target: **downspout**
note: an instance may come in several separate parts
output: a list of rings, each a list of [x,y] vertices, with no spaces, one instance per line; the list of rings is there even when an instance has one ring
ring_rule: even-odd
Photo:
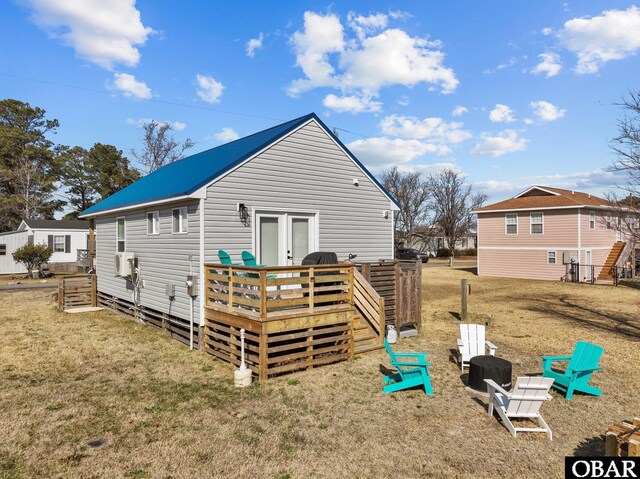
[[[480,236],[479,229],[480,219],[479,214],[476,214],[477,219],[476,222],[476,263],[477,261],[476,267],[477,273],[476,271],[477,276],[480,276]]]
[[[583,264],[582,262],[581,251],[581,208],[578,208],[578,219],[577,223],[578,227],[578,265]]]
[[[199,211],[200,215],[199,222],[200,237],[199,248],[199,272],[200,270],[199,279],[199,323],[201,327],[204,326],[204,315],[205,293],[205,269],[204,265],[205,261],[205,198],[200,198]]]
[[[194,307],[195,299],[193,295],[194,294],[190,294],[190,337],[189,344],[190,350],[193,350],[194,338]],[[189,255],[190,273],[190,277],[193,278],[192,254]],[[187,288],[192,287],[192,280],[187,280]]]
[[[391,247],[391,259],[394,260],[395,258],[395,224],[394,211],[395,210],[391,209],[391,225],[392,233],[391,238],[392,236]]]

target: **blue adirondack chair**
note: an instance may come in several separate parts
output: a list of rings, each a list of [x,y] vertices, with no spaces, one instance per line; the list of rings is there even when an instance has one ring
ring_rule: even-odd
[[[426,361],[427,353],[394,353],[385,337],[384,342],[385,348],[391,360],[392,367],[396,368],[397,373],[391,375],[383,378],[385,384],[383,388],[384,393],[388,393],[398,391],[417,386],[423,386],[426,394],[433,395],[433,390],[428,369],[430,363]],[[400,359],[407,359],[401,362]]]
[[[251,253],[245,250],[246,251],[242,251],[241,255],[245,266],[262,267],[268,266],[263,264],[257,264],[255,256]],[[277,278],[277,275],[272,274],[268,274],[267,277],[269,279],[273,279]],[[249,277],[257,277],[259,276],[248,272]]]
[[[571,399],[575,391],[598,396],[602,396],[602,391],[598,388],[589,385],[588,383],[593,373],[601,369],[597,364],[604,351],[604,348],[584,341],[579,341],[576,346],[571,356],[541,356],[543,363],[543,377],[554,378],[553,388],[565,393],[566,400]],[[566,370],[562,372],[553,371],[551,368],[553,363],[559,361],[569,361]]]
[[[219,251],[218,249],[218,257],[220,261],[221,264],[226,265],[240,265],[243,263],[235,263],[231,261],[231,258],[229,254],[225,251],[220,249]]]

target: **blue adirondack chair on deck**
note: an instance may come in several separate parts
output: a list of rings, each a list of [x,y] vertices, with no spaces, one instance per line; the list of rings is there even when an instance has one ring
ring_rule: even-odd
[[[263,264],[257,264],[255,256],[251,253],[245,250],[241,254],[243,262],[245,266],[259,267],[263,267],[268,266]],[[270,274],[266,276],[269,279],[276,279],[278,275]],[[257,277],[259,276],[248,272],[249,277]]]
[[[589,385],[588,383],[593,373],[601,369],[597,364],[604,351],[604,348],[584,341],[579,341],[576,346],[571,356],[541,356],[543,363],[543,377],[554,378],[553,388],[566,393],[565,396],[567,400],[571,399],[575,391],[598,396],[602,396],[602,391],[598,388]],[[553,363],[559,361],[569,361],[566,370],[562,372],[553,371],[551,368]]]
[[[226,265],[240,265],[243,263],[235,263],[231,261],[231,258],[229,254],[225,251],[220,249],[219,251],[218,249],[218,257],[220,261],[221,264]]]
[[[391,360],[392,367],[396,368],[397,372],[382,379],[386,385],[382,388],[384,393],[389,393],[417,386],[423,386],[426,394],[433,395],[433,390],[428,369],[430,363],[426,361],[427,353],[394,353],[389,344],[385,337],[384,342],[385,348]],[[407,359],[407,361],[401,361],[398,359]]]

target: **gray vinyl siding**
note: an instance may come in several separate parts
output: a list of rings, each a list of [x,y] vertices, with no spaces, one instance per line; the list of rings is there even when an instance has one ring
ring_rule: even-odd
[[[271,147],[209,187],[205,204],[205,257],[207,261],[217,261],[217,249],[224,249],[232,255],[234,261],[238,261],[242,250],[253,250],[253,225],[243,226],[238,217],[237,203],[244,203],[250,211],[277,209],[291,213],[307,211],[319,212],[319,250],[336,252],[340,260],[346,260],[349,253],[358,254],[357,261],[370,261],[393,258],[393,223],[391,217],[383,218],[383,211],[390,211],[390,201],[379,189],[335,143],[316,122],[313,121]],[[353,186],[353,178],[359,179],[359,186]]]
[[[28,240],[28,231],[14,231],[16,232],[11,232],[0,234],[0,243],[6,246],[6,255],[0,255],[0,274],[19,274],[26,273],[27,269],[20,263],[15,262],[12,255],[17,249],[27,244]]]
[[[96,260],[99,291],[127,300],[132,301],[131,284],[123,278],[114,276],[114,256],[116,252],[116,222],[118,217],[125,217],[126,239],[125,250],[135,254],[144,284],[140,292],[140,305],[189,320],[190,298],[186,292],[185,278],[189,273],[189,255],[192,254],[193,274],[199,274],[199,202],[195,200],[130,211],[106,217],[96,217]],[[188,232],[183,234],[172,234],[172,210],[181,206],[188,206]],[[147,235],[147,212],[160,211],[159,235]],[[167,284],[175,284],[175,298],[171,301],[164,291]],[[199,317],[199,302],[197,297],[194,307],[194,319],[197,323]]]

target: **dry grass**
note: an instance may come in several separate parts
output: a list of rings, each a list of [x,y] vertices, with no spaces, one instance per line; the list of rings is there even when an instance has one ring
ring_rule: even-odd
[[[418,390],[382,395],[380,367],[389,363],[383,353],[370,354],[351,363],[344,363],[286,376],[243,390],[233,389],[231,367],[206,355],[193,352],[150,328],[110,313],[64,315],[56,312],[47,291],[0,293],[0,478],[73,477],[183,478],[192,477],[496,477],[562,477],[564,455],[599,453],[601,435],[609,424],[640,413],[638,362],[640,358],[639,293],[638,289],[479,278],[464,270],[432,267],[424,270],[423,337],[401,340],[396,349],[429,351],[436,396],[428,397]],[[514,375],[540,372],[539,354],[569,353],[578,338],[604,345],[603,369],[592,381],[605,391],[602,398],[578,396],[568,403],[558,395],[541,410],[555,433],[552,443],[544,435],[530,434],[512,438],[498,420],[487,417],[483,402],[465,392],[458,368],[448,360],[458,332],[451,312],[459,310],[459,279],[468,278],[472,285],[470,310],[476,321],[494,315],[488,337],[499,346],[498,354],[514,362]],[[93,448],[88,442],[105,438],[106,444]]]

